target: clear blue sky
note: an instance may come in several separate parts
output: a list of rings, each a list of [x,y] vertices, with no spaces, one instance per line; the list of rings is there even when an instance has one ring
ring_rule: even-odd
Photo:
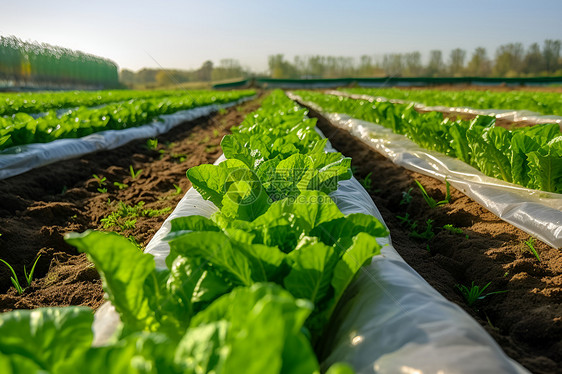
[[[492,57],[498,45],[511,42],[522,42],[526,47],[533,42],[543,43],[544,39],[562,39],[562,0],[510,1],[501,0],[475,1],[376,1],[286,0],[274,2],[246,0],[230,1],[207,0],[195,1],[176,0],[161,2],[141,0],[129,1],[28,1],[3,1],[0,10],[0,35],[14,35],[25,40],[34,40],[79,50],[112,59],[122,68],[137,70],[143,67],[158,67],[190,69],[199,67],[207,58],[216,63],[223,58],[234,58],[255,71],[266,71],[268,54],[284,53],[291,61],[295,55],[331,55],[357,57],[363,54],[381,56],[385,53],[420,51],[425,59],[431,49],[441,49],[446,60],[450,50],[457,47],[467,50],[469,57],[476,46],[485,46]]]

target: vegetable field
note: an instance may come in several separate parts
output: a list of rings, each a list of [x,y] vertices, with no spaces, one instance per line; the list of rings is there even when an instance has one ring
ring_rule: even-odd
[[[134,373],[342,373],[393,372],[418,360],[419,368],[439,367],[439,357],[428,358],[401,351],[401,347],[423,350],[432,333],[420,340],[401,342],[402,332],[385,329],[380,319],[392,320],[394,316],[424,314],[428,324],[437,323],[419,304],[399,301],[418,297],[426,286],[420,277],[397,294],[374,269],[396,260],[400,269],[412,267],[435,291],[436,304],[454,304],[447,345],[459,348],[459,359],[442,357],[444,369],[491,360],[508,372],[554,373],[562,371],[562,256],[560,249],[499,218],[455,184],[456,173],[437,178],[401,167],[378,152],[374,146],[391,140],[336,123],[333,113],[375,124],[430,153],[434,164],[439,164],[441,155],[469,167],[503,188],[559,211],[562,198],[562,136],[559,123],[497,127],[495,117],[421,112],[408,103],[374,101],[318,91],[122,91],[0,94],[0,156],[19,154],[40,144],[86,138],[162,123],[167,115],[217,104],[217,112],[190,118],[157,137],[132,140],[124,145],[43,166],[0,181],[0,369],[7,373],[129,372]],[[559,114],[560,93],[460,92],[346,89],[340,91],[446,106],[465,106],[487,109],[525,109],[547,114]],[[370,318],[373,324],[361,325],[370,311],[360,307],[363,287],[396,302]],[[455,327],[463,315],[475,328],[457,337]],[[539,231],[561,232],[554,215],[553,223],[538,222]],[[500,206],[505,196],[499,193],[490,198]],[[492,337],[472,342],[471,336]],[[369,349],[380,343],[385,349]]]

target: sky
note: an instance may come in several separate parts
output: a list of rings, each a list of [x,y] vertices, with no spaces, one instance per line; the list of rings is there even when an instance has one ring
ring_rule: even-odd
[[[521,42],[526,47],[535,42],[542,44],[545,39],[562,39],[562,0],[508,1],[501,0],[445,1],[402,1],[398,0],[376,1],[286,0],[273,2],[248,0],[226,1],[213,0],[199,1],[182,0],[164,1],[68,1],[28,0],[24,2],[0,0],[0,36],[13,35],[21,39],[42,42],[82,51],[111,59],[123,69],[138,70],[144,67],[159,68],[195,69],[208,59],[216,64],[225,57],[239,60],[242,66],[259,73],[267,71],[267,56],[282,53],[292,62],[294,56],[324,55],[354,57],[369,55],[380,58],[384,53],[402,53],[419,51],[426,59],[432,49],[442,50],[446,61],[450,50],[459,47],[467,50],[468,59],[476,47],[484,46],[491,58],[499,45],[514,42]]]

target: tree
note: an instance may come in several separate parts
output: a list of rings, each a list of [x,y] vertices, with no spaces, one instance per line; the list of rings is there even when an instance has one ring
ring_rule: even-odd
[[[419,76],[422,74],[423,68],[421,60],[421,53],[417,51],[410,53],[406,53],[403,58],[405,67],[404,75],[411,76]]]
[[[538,74],[545,69],[545,64],[542,52],[541,53],[540,47],[538,43],[533,43],[528,49],[523,61],[523,72],[527,74],[537,75]]]
[[[509,43],[498,47],[496,51],[496,56],[494,70],[495,75],[500,76],[516,76],[522,72],[524,50],[522,43]]]
[[[383,62],[382,66],[387,76],[402,76],[404,69],[404,63],[402,54],[385,54],[383,57]]]
[[[203,63],[203,64],[201,68],[197,71],[197,77],[199,81],[211,81],[213,68],[213,62],[208,60]]]
[[[543,53],[546,71],[550,73],[555,71],[558,69],[560,56],[561,44],[561,40],[545,40],[543,49]]]
[[[431,50],[430,53],[430,57],[428,65],[426,70],[426,74],[429,76],[436,76],[440,75],[443,71],[443,65],[442,52],[439,50]]]
[[[173,78],[170,73],[169,73],[165,70],[159,70],[156,74],[155,78],[156,82],[159,86],[166,86],[175,83]]]
[[[475,76],[484,77],[489,75],[491,70],[491,64],[489,58],[488,60],[486,49],[483,47],[477,47],[474,52],[470,61],[468,64],[467,70],[470,75]]]
[[[278,54],[276,55],[272,55],[268,57],[268,62],[270,73],[272,78],[296,78],[297,72],[294,66],[289,63],[289,62],[284,60],[284,54]]]
[[[240,78],[244,77],[245,73],[242,68],[238,60],[234,59],[222,59],[217,67],[213,68],[212,73],[212,77],[213,81],[218,81],[228,79],[236,78]]]
[[[466,51],[459,48],[457,48],[452,50],[450,54],[450,58],[449,71],[452,76],[462,76],[464,71],[464,63],[466,55]]]

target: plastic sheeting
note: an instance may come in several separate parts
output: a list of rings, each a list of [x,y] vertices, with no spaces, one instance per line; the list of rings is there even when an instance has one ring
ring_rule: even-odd
[[[514,122],[527,122],[533,124],[556,123],[562,127],[562,117],[554,115],[543,115],[539,113],[526,110],[492,109],[476,109],[468,107],[429,106],[418,103],[414,103],[415,108],[420,110],[427,111],[449,112],[453,113],[477,115],[482,115],[493,116],[499,119],[503,119]],[[334,95],[344,96],[356,99],[361,99],[370,101],[398,103],[401,104],[410,103],[410,101],[395,99],[388,99],[382,96],[374,96],[363,94],[353,94],[341,91],[334,90],[325,92]]]
[[[384,246],[381,255],[374,257],[370,265],[363,268],[347,290],[334,315],[324,349],[328,354],[322,366],[325,371],[333,362],[347,361],[360,373],[528,373],[523,367],[509,358],[479,324],[460,308],[447,300],[435,290],[408,265],[393,248],[390,237],[377,239]],[[164,261],[170,250],[168,245],[163,239],[169,232],[173,218],[195,214],[210,217],[217,209],[211,202],[204,200],[193,187],[186,193],[173,212],[166,220],[148,245],[146,251],[154,255],[157,267],[165,267]],[[359,213],[370,214],[385,222],[368,194],[354,177],[353,179],[339,183],[339,189],[330,195],[344,214]],[[105,342],[114,334],[119,324],[119,317],[110,303],[106,303],[96,312],[94,326],[94,344],[99,345]],[[221,156],[214,164],[221,162],[226,158]],[[326,151],[334,151],[328,143]]]
[[[35,168],[47,165],[55,162],[82,156],[86,154],[102,150],[110,150],[121,146],[133,140],[153,137],[167,132],[174,127],[184,122],[208,115],[218,109],[230,107],[253,98],[247,97],[231,103],[210,105],[177,112],[172,114],[159,116],[159,120],[142,126],[119,130],[109,130],[96,133],[77,139],[61,139],[48,143],[39,143],[13,147],[0,152],[0,180],[24,173]]]
[[[343,114],[325,113],[314,103],[300,101],[304,104],[323,114],[333,125],[346,130],[375,150],[391,160],[396,164],[409,170],[433,177],[444,182],[446,177],[450,184],[483,206],[503,220],[515,226],[555,248],[562,248],[562,195],[530,189],[494,178],[485,175],[471,166],[457,159],[449,157],[439,153],[421,148],[405,136],[393,133],[390,129],[368,122],[352,118]],[[299,100],[298,96],[292,95],[293,99]]]

